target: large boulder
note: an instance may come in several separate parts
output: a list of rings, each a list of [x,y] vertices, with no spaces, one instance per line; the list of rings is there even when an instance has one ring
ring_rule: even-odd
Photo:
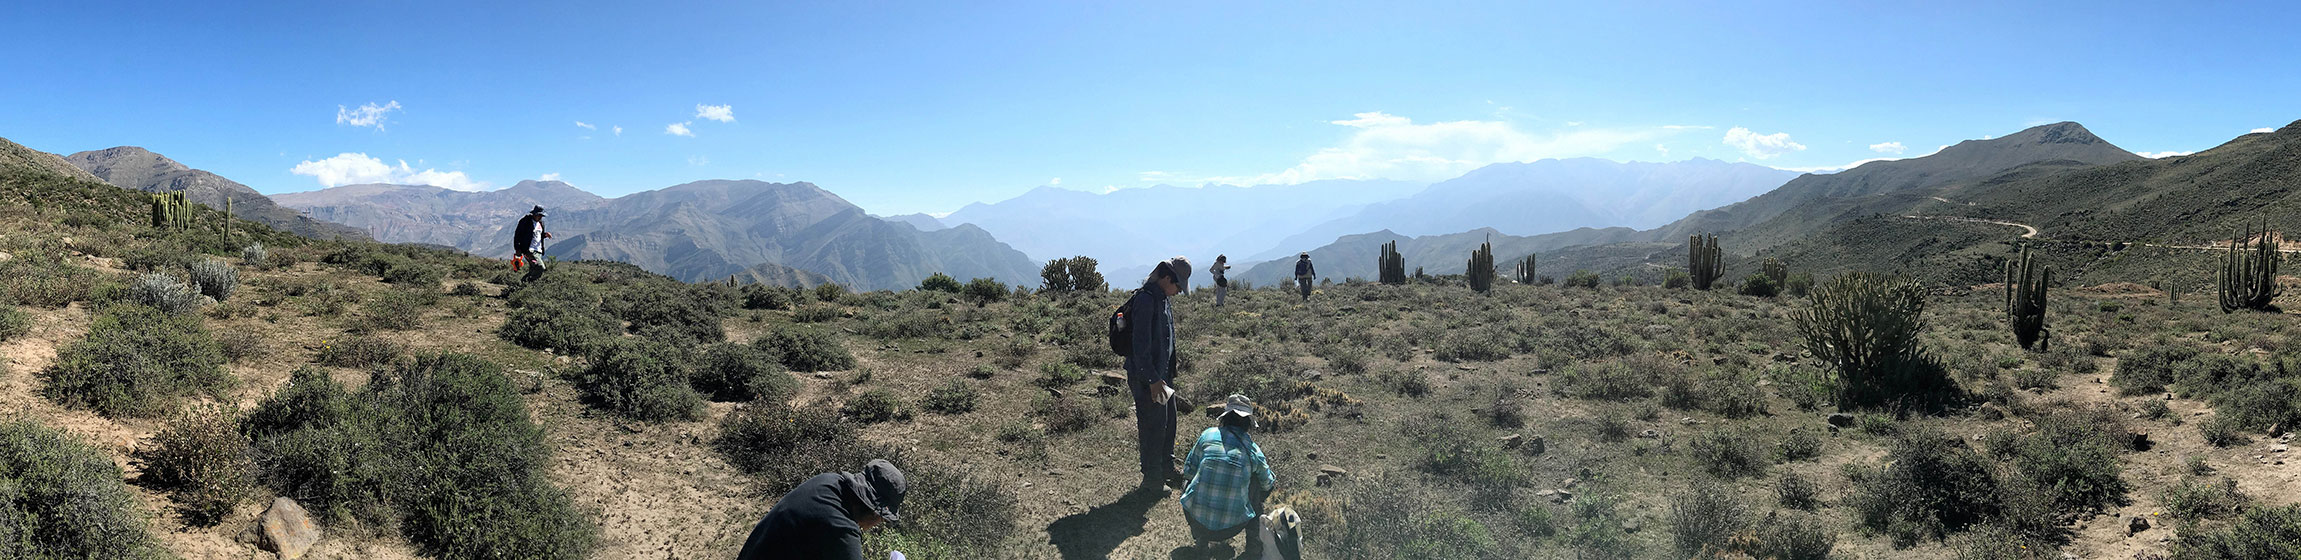
[[[259,524],[261,539],[260,544],[264,549],[277,553],[282,560],[296,560],[308,552],[321,538],[320,530],[303,508],[290,498],[280,497],[275,499],[262,515]]]

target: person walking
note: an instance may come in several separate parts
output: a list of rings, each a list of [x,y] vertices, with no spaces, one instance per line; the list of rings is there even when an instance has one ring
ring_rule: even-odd
[[[1267,457],[1247,432],[1256,425],[1252,401],[1246,396],[1234,394],[1229,396],[1217,426],[1208,428],[1198,436],[1185,461],[1184,474],[1189,481],[1179,500],[1196,547],[1204,551],[1216,544],[1223,544],[1253,526],[1275,484]],[[1258,541],[1250,537],[1249,548],[1259,548]]]
[[[1295,278],[1299,286],[1302,299],[1306,302],[1310,296],[1316,275],[1315,268],[1308,253],[1304,252],[1300,254],[1298,261],[1295,266]]]
[[[1179,256],[1159,263],[1126,305],[1131,310],[1127,315],[1130,347],[1124,363],[1135,407],[1142,483],[1138,491],[1163,494],[1168,483],[1180,485],[1183,479],[1180,471],[1174,466],[1175,426],[1176,419],[1174,391],[1171,386],[1174,370],[1175,332],[1170,298],[1187,289],[1191,266],[1187,259]]]
[[[553,237],[545,228],[544,219],[546,214],[543,208],[537,205],[515,225],[513,247],[516,256],[529,271],[522,277],[523,282],[532,282],[540,278],[545,271],[545,263],[540,259],[545,250],[541,240]]]
[[[1227,288],[1226,270],[1230,268],[1227,264],[1227,255],[1219,255],[1208,269],[1215,287],[1216,300],[1214,305],[1219,308],[1224,305]]]
[[[861,538],[863,533],[884,522],[900,522],[899,511],[908,487],[904,473],[884,458],[868,461],[860,473],[824,473],[808,479],[782,497],[754,527],[739,554],[738,560],[861,560],[863,556]]]

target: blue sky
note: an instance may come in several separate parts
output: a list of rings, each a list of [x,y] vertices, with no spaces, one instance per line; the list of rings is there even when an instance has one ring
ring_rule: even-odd
[[[2162,3],[1847,2],[1267,3],[1171,2],[489,3],[134,3],[9,2],[0,19],[0,136],[58,154],[136,144],[273,194],[376,179],[493,189],[548,175],[608,196],[712,178],[815,182],[876,213],[949,212],[969,202],[1002,200],[1041,185],[1096,191],[1156,184],[1292,182],[1325,178],[1443,179],[1484,163],[1575,156],[1662,162],[1701,157],[1804,169],[1928,153],[1942,145],[2069,119],[2136,153],[2202,151],[2250,130],[2301,120],[2300,40],[2283,27],[2298,18],[2290,4],[2188,6]]]

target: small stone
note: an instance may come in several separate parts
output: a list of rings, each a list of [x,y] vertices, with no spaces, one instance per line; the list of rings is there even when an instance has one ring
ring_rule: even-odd
[[[1108,372],[1102,372],[1097,375],[1100,380],[1105,386],[1120,387],[1125,386],[1127,379],[1123,374]]]
[[[1565,503],[1573,500],[1573,492],[1563,489],[1558,489],[1553,491],[1555,493],[1552,497],[1553,503]]]
[[[1338,466],[1328,464],[1320,466],[1320,472],[1324,474],[1339,475],[1344,475],[1348,474],[1348,471]]]
[[[1660,438],[1660,433],[1656,430],[1648,429],[1641,432],[1638,437],[1651,439]]]
[[[1058,469],[1048,469],[1045,474],[1049,476],[1061,476],[1065,473]]]
[[[1095,467],[1095,463],[1091,462],[1085,462],[1080,465],[1080,468],[1090,469]]]
[[[260,518],[261,544],[264,549],[277,553],[282,560],[294,560],[303,556],[321,537],[320,530],[303,508],[290,498],[280,497],[275,499]]]
[[[1524,439],[1522,435],[1518,434],[1512,434],[1498,438],[1505,449],[1514,449],[1522,445]]]
[[[818,379],[823,379],[825,380],[832,379],[832,374],[828,372],[817,372],[813,375]]]
[[[2128,528],[2129,534],[2133,534],[2143,532],[2150,528],[2150,523],[2145,517],[2135,517],[2130,520]]]
[[[1550,370],[1545,368],[1539,368],[1531,370],[1530,375],[1546,375],[1550,373]]]
[[[1544,436],[1538,435],[1530,437],[1524,445],[1529,453],[1538,454],[1546,452],[1546,440]]]
[[[1315,476],[1315,485],[1319,487],[1330,487],[1333,483],[1333,477],[1330,475],[1325,473],[1321,473]]]
[[[2274,453],[2283,453],[2288,451],[2288,445],[2283,443],[2282,443],[2271,446],[2270,451]]]
[[[1319,453],[1314,452],[1310,452],[1306,454],[1306,458],[1310,460],[1316,460],[1320,457]]]
[[[1829,425],[1837,427],[1852,427],[1856,420],[1854,415],[1843,413],[1832,413],[1825,418]]]

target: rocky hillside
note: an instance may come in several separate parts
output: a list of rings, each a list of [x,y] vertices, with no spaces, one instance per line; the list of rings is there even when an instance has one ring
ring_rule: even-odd
[[[282,206],[251,188],[207,171],[192,168],[162,155],[135,146],[123,146],[99,150],[79,152],[63,158],[72,165],[103,181],[122,188],[157,193],[183,192],[190,201],[218,209],[224,209],[228,199],[233,215],[303,236],[326,239],[339,237],[361,239],[367,238],[366,230],[304,215]]]

